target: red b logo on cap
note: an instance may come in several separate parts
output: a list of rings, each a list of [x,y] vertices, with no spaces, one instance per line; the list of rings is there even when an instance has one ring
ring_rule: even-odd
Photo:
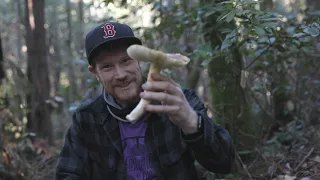
[[[103,28],[105,33],[105,36],[102,36],[105,38],[114,37],[116,32],[114,29],[114,26],[111,24],[107,23],[101,26],[103,27],[100,28]]]

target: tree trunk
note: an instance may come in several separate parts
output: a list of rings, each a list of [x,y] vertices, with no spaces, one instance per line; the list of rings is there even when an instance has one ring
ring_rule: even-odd
[[[78,45],[77,48],[78,53],[81,60],[85,60],[85,50],[83,41],[84,37],[84,4],[83,0],[79,0],[78,5],[78,19],[79,23],[78,32],[77,38],[78,36],[78,42],[76,44]],[[81,78],[81,88],[86,89],[88,88],[87,83],[87,73],[84,72],[87,72],[87,66],[81,66],[80,72],[82,73],[83,78]],[[82,92],[82,89],[81,90]]]
[[[72,50],[72,37],[73,31],[72,33],[71,16],[71,5],[70,0],[66,0],[66,4],[67,20],[68,38],[66,42],[67,48],[66,47],[67,53],[67,61],[69,62],[67,66],[68,66],[69,85],[68,92],[68,103],[70,103],[75,100],[76,96],[77,98],[78,91],[75,73],[74,68],[74,64]]]
[[[246,101],[245,94],[240,84],[240,73],[243,65],[242,62],[242,55],[237,48],[231,49],[232,54],[230,54],[232,61],[229,63],[226,62],[226,57],[213,58],[208,65],[209,84],[211,91],[212,105],[211,105],[214,111],[214,120],[228,129],[232,136],[238,150],[247,150],[253,148],[255,144],[255,140],[256,133],[250,107]],[[204,24],[203,31],[206,40],[211,42],[213,50],[217,46],[221,46],[225,36],[219,33],[216,27],[216,20],[218,15],[214,14],[203,19]],[[219,28],[229,28],[234,29],[236,25],[231,22],[219,26]],[[210,0],[203,0],[202,3],[215,2]],[[209,32],[208,29],[214,29]]]
[[[187,78],[188,80],[188,82],[189,88],[196,89],[202,74],[203,74],[203,68],[201,65],[204,59],[201,57],[195,57],[187,67],[188,67],[189,74]],[[184,43],[186,46],[187,52],[190,53],[192,52],[193,46],[197,43],[194,43],[194,41],[195,37],[193,36],[188,35],[188,33],[185,33],[184,38]],[[185,12],[192,11],[192,9],[194,9],[197,3],[197,1],[193,0],[186,0],[183,4],[182,2],[182,6]],[[198,43],[204,44],[203,38],[196,38],[196,39],[200,39]],[[191,27],[188,27],[187,30],[192,31]],[[201,36],[203,37],[203,35],[199,35]]]
[[[196,89],[198,83],[201,76],[202,69],[201,64],[204,61],[200,58],[196,58],[189,67],[191,68],[189,68],[189,72],[190,76],[189,74],[188,79],[189,82],[188,83],[190,88],[195,89]]]
[[[78,40],[79,42],[77,44],[77,51],[79,52],[81,59],[83,56],[84,48],[83,43],[84,45],[83,41],[84,31],[83,33],[84,27],[84,5],[83,0],[79,0],[78,5],[78,17],[79,25],[78,30],[77,34],[78,33],[77,37],[79,37]]]
[[[0,35],[0,86],[2,85],[2,81],[5,77],[4,62],[4,57],[2,47],[2,40]]]
[[[25,0],[25,22],[26,34],[25,39],[26,37],[27,55],[27,77],[31,87],[32,85],[32,76],[31,72],[32,64],[32,55],[31,50],[34,45],[33,40],[33,35],[31,27],[31,25],[32,23],[34,27],[34,20],[32,20],[33,16],[33,12],[32,1],[28,0]],[[27,103],[26,109],[28,110],[26,114],[27,120],[26,128],[28,132],[33,132],[32,121],[32,92],[26,94],[26,105]],[[30,22],[29,20],[30,18]]]
[[[21,47],[21,43],[22,45],[21,41],[20,36],[21,38],[21,27],[20,29],[21,21],[20,23],[21,15],[21,9],[20,0],[15,0],[15,5],[16,15],[17,37],[17,58],[20,62],[22,60]]]
[[[27,70],[27,74],[32,86],[32,90],[30,96],[29,94],[27,98],[31,112],[28,116],[28,124],[27,126],[29,131],[36,133],[36,139],[40,138],[48,140],[48,143],[52,145],[54,144],[53,137],[53,133],[48,104],[45,101],[49,99],[50,93],[50,84],[49,77],[47,60],[46,41],[46,34],[44,26],[45,17],[44,8],[44,0],[25,0],[26,24],[27,34],[26,38],[27,46],[28,65]]]
[[[59,23],[57,19],[57,3],[54,3],[53,5],[52,18],[51,31],[52,29],[52,44],[54,49],[54,53],[52,59],[53,59],[54,71],[54,94],[58,94],[60,90],[60,77],[62,69],[62,62],[61,49],[60,47],[61,45],[59,40]],[[57,36],[58,38],[56,38]]]

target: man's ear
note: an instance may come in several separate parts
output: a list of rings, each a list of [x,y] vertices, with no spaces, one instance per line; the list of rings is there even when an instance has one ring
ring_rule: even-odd
[[[89,65],[88,68],[91,73],[95,75],[97,80],[100,81],[100,79],[99,78],[96,70],[93,66]]]
[[[89,64],[88,68],[90,72],[96,75],[97,73],[95,69],[95,68],[90,65]]]

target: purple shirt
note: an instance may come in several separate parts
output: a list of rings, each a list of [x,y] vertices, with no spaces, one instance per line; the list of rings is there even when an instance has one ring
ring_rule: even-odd
[[[123,151],[125,162],[127,169],[127,180],[153,180],[157,179],[155,173],[153,168],[152,170],[151,164],[144,141],[145,137],[146,125],[145,117],[134,124],[129,122],[125,122],[119,121],[120,131],[122,143]]]

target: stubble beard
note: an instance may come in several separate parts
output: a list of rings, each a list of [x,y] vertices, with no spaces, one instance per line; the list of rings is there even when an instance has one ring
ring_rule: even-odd
[[[126,107],[138,102],[140,100],[141,82],[138,82],[136,79],[135,81],[131,81],[129,85],[131,87],[123,87],[126,89],[116,88],[114,90],[115,98],[117,102],[122,106],[120,107]]]

